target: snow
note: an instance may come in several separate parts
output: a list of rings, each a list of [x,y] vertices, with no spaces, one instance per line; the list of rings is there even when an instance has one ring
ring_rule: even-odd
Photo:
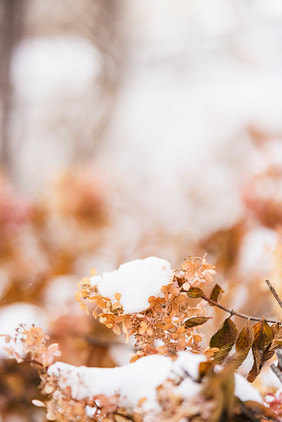
[[[102,64],[100,54],[96,48],[84,38],[76,37],[67,37],[58,36],[56,37],[43,37],[26,39],[22,41],[16,50],[12,60],[12,77],[15,89],[21,100],[25,100],[29,103],[40,100],[52,100],[54,96],[63,95],[71,99],[79,95],[86,87],[92,83],[98,75]]]
[[[109,397],[116,394],[120,394],[120,405],[125,407],[132,408],[137,405],[139,399],[143,397],[148,397],[143,407],[147,410],[154,409],[156,405],[156,387],[165,381],[172,365],[172,361],[164,356],[152,355],[141,359],[134,363],[115,368],[89,368],[84,366],[76,367],[61,362],[57,362],[49,368],[48,373],[51,375],[59,376],[59,386],[63,388],[70,385],[72,389],[72,397],[79,400],[98,394],[104,394]]]
[[[271,261],[273,252],[274,252],[277,242],[277,233],[273,230],[263,227],[257,227],[248,232],[243,241],[240,252],[239,259],[239,272],[246,279],[259,275],[261,278],[269,273],[272,268]]]
[[[275,374],[271,369],[269,364],[262,369],[262,370],[259,375],[259,379],[262,385],[269,391],[272,389],[276,389],[278,390],[281,386],[281,384],[278,378]],[[277,359],[276,361],[270,363],[274,363],[276,367],[278,363]]]
[[[251,400],[252,401],[256,401],[262,403],[262,398],[258,391],[253,387],[251,385],[243,376],[239,374],[235,374],[235,390],[234,395],[238,397],[239,399],[243,401],[247,401]]]
[[[128,344],[112,344],[109,348],[109,352],[111,357],[115,363],[119,366],[125,365],[129,363],[130,359],[130,354],[132,354],[134,350],[134,346],[133,348],[134,342],[132,338],[132,337],[128,340],[132,343],[132,347]]]
[[[183,376],[183,372],[186,371],[193,379],[197,379],[199,375],[198,368],[199,364],[202,362],[207,360],[205,355],[203,355],[185,351],[186,352],[179,352],[178,355],[178,359],[174,362],[173,366],[173,370],[175,374],[182,376]]]
[[[5,334],[13,336],[15,335],[15,331],[19,326],[21,324],[25,324],[27,328],[30,328],[33,324],[40,328],[44,331],[46,331],[48,324],[48,318],[44,311],[40,308],[34,305],[26,303],[15,303],[3,307],[0,311],[0,334]],[[0,337],[0,358],[7,358],[7,353],[1,348],[9,346],[5,342],[4,337]],[[15,351],[21,355],[23,354],[22,348],[22,344],[18,343],[15,348]]]
[[[51,314],[53,319],[58,316],[70,312],[77,312],[77,307],[73,300],[74,296],[75,296],[76,286],[75,280],[76,276],[68,275],[62,275],[51,278],[46,287],[44,291],[44,304],[47,311]]]
[[[125,313],[138,313],[149,307],[148,298],[151,296],[159,297],[162,295],[160,291],[161,287],[169,283],[173,273],[169,262],[163,259],[155,257],[148,257],[144,259],[138,259],[121,265],[118,270],[111,272],[106,272],[98,276],[91,277],[90,281],[93,286],[97,286],[99,291],[102,296],[109,298],[112,302],[116,302],[115,295],[117,293],[121,294],[120,302],[123,307]]]
[[[129,409],[133,409],[141,398],[146,397],[147,398],[143,405],[146,412],[158,409],[156,394],[156,388],[168,379],[177,380],[188,372],[191,377],[187,377],[181,384],[175,387],[175,393],[183,398],[191,399],[197,395],[201,389],[201,385],[193,380],[198,378],[198,369],[199,363],[206,360],[206,356],[186,351],[178,353],[178,358],[175,362],[168,357],[159,355],[155,355],[144,357],[135,362],[121,367],[113,368],[76,367],[59,361],[48,368],[48,373],[58,378],[59,387],[64,388],[71,385],[73,399],[81,400],[99,394],[104,394],[108,397],[119,393],[120,397],[119,405]],[[240,375],[236,373],[235,378],[235,395],[242,400],[254,400],[262,403],[261,397],[257,390],[253,387]]]

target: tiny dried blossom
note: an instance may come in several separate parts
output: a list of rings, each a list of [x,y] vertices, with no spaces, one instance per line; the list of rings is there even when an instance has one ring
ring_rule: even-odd
[[[189,348],[193,350],[199,350],[199,344],[202,339],[202,335],[195,333],[194,328],[184,326],[186,319],[192,316],[206,316],[205,303],[202,301],[193,307],[189,305],[189,299],[186,293],[190,286],[194,286],[200,283],[208,283],[212,281],[212,276],[215,272],[214,266],[208,264],[204,255],[204,258],[190,257],[185,261],[181,270],[175,271],[173,276],[169,283],[161,288],[161,297],[149,296],[148,301],[148,307],[139,313],[125,314],[120,302],[121,296],[119,292],[115,294],[116,302],[112,303],[110,299],[101,295],[97,287],[92,285],[88,277],[84,277],[78,284],[79,289],[76,293],[76,299],[80,304],[81,309],[89,313],[85,300],[96,305],[92,315],[108,328],[112,329],[115,334],[119,335],[122,330],[128,342],[130,336],[134,336],[137,353],[133,356],[132,361],[146,355],[158,353],[167,355]],[[161,346],[156,347],[156,340],[162,341]],[[92,270],[92,274],[97,272]]]
[[[33,361],[46,368],[54,363],[56,357],[59,357],[61,354],[58,344],[54,343],[48,346],[46,345],[46,341],[50,338],[44,334],[42,328],[32,325],[30,329],[26,329],[24,325],[20,325],[16,330],[16,333],[14,337],[7,335],[5,337],[5,341],[10,343],[9,347],[2,348],[8,353],[8,357],[12,359],[16,359],[18,363],[25,361]],[[23,352],[26,357],[20,356],[20,354],[15,350],[16,346],[20,341],[22,344]]]
[[[41,357],[43,366],[46,367],[50,366],[54,361],[56,357],[60,357],[61,355],[61,353],[59,349],[59,345],[56,343],[52,343],[54,344],[49,345],[46,351],[42,353]]]
[[[25,353],[29,353],[33,356],[41,354],[45,351],[46,347],[46,341],[47,341],[49,337],[43,333],[43,330],[39,327],[32,326],[29,330],[25,330],[21,333],[23,337],[21,340],[23,343],[24,351]]]
[[[216,272],[214,266],[207,263],[206,256],[204,254],[203,258],[199,257],[195,257],[189,256],[182,265],[181,268],[184,274],[183,277],[185,281],[194,287],[201,283],[206,282],[213,282],[213,276]]]

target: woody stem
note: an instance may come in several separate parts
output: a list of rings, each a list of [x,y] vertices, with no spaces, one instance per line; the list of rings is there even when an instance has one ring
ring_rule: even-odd
[[[279,296],[275,289],[272,285],[270,281],[269,280],[265,280],[265,281],[274,297],[282,309],[282,301]]]
[[[203,299],[212,305],[217,307],[218,308],[223,310],[231,315],[235,315],[241,318],[253,321],[261,321],[262,319],[262,318],[251,316],[238,312],[232,309],[231,310],[213,300],[205,296],[202,296]],[[275,320],[265,319],[266,322],[271,323],[279,323],[279,321]]]

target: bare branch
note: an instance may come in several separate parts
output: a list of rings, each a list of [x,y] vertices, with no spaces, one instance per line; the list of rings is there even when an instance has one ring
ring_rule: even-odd
[[[270,366],[271,369],[278,378],[281,384],[282,384],[282,373],[280,369],[279,369],[273,362]]]
[[[232,309],[230,310],[222,305],[221,305],[215,301],[205,296],[203,296],[201,297],[209,303],[223,310],[231,315],[231,316],[234,315],[239,317],[245,319],[252,321],[260,321],[263,319],[259,317],[250,316],[236,311]],[[268,319],[265,319],[266,322],[271,323],[280,323],[280,321]]]
[[[282,309],[282,301],[279,296],[275,289],[274,288],[269,280],[265,280],[265,281],[269,288],[271,292]]]

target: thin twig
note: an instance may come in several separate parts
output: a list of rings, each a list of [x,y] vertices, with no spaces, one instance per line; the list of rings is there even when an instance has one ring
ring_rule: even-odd
[[[235,315],[241,318],[253,321],[261,321],[262,319],[262,318],[251,316],[238,312],[232,309],[230,310],[222,305],[221,305],[215,301],[205,296],[200,296],[209,303],[223,310],[231,315]],[[280,321],[275,320],[265,319],[266,322],[271,323],[280,323]]]
[[[272,285],[270,281],[269,280],[265,280],[265,281],[269,288],[271,292],[282,309],[282,301],[279,296],[275,289]]]
[[[276,355],[278,359],[278,365],[277,365],[281,372],[282,372],[282,349],[276,349]]]
[[[278,378],[281,384],[282,384],[282,373],[280,369],[273,363],[270,366],[270,367],[273,372]]]

